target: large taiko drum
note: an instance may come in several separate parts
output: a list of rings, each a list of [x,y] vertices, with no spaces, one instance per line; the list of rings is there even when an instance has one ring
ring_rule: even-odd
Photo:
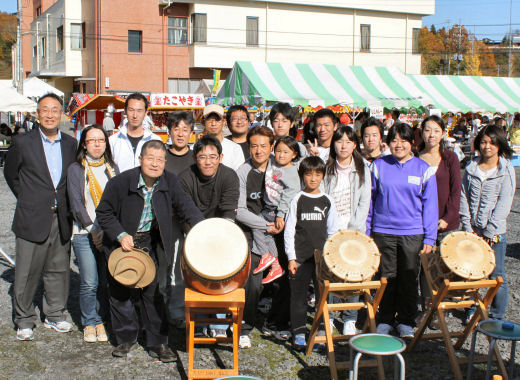
[[[481,238],[474,234],[462,231],[458,231],[449,234],[442,240],[439,249],[437,253],[432,253],[428,265],[428,269],[432,278],[434,290],[439,290],[444,280],[447,279],[451,281],[472,281],[486,278],[493,272],[495,265],[495,257],[492,248]]]
[[[321,281],[328,280],[333,283],[358,282],[370,281],[379,268],[380,258],[380,253],[373,239],[365,234],[358,231],[348,230],[338,232],[330,237],[325,243],[322,256],[318,263],[318,279]],[[360,292],[353,292],[348,294],[342,294],[342,297],[350,297]]]
[[[186,285],[191,288],[200,292],[213,295],[225,294],[244,286],[250,273],[250,256],[248,244],[246,237],[240,228],[234,222],[221,218],[211,218],[198,223],[187,234],[184,245],[184,253],[181,265]]]

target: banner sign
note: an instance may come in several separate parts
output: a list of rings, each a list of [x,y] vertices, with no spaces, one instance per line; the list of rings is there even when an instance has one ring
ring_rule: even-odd
[[[150,109],[175,109],[198,108],[205,108],[205,103],[203,94],[150,94]]]

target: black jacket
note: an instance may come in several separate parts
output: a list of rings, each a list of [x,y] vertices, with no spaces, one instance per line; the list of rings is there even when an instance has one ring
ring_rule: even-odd
[[[4,175],[8,185],[17,199],[17,203],[12,228],[16,236],[32,242],[42,242],[46,240],[50,232],[56,201],[60,234],[63,241],[69,240],[72,232],[72,221],[68,205],[66,187],[68,166],[75,161],[77,141],[66,133],[61,133],[62,176],[55,190],[46,160],[39,127],[32,130],[24,134],[14,136],[6,158],[4,170]]]
[[[144,200],[141,191],[137,189],[142,168],[138,167],[126,171],[109,180],[105,188],[100,202],[96,210],[97,221],[104,232],[104,244],[107,255],[120,246],[117,238],[123,231],[133,236],[137,231],[144,204]],[[163,251],[158,249],[156,253],[158,261],[158,276],[160,288],[165,288],[168,269],[172,265],[174,251],[173,224],[173,217],[179,218],[181,223],[185,223],[192,226],[204,219],[202,214],[193,202],[183,191],[176,176],[170,172],[165,171],[161,176],[152,196],[152,205],[156,221],[159,229]]]

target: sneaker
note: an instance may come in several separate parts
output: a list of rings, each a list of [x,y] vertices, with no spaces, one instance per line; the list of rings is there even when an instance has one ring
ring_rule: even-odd
[[[62,321],[56,322],[52,322],[47,319],[45,319],[44,323],[44,327],[49,329],[53,329],[58,332],[62,333],[66,333],[71,331],[72,329],[72,324],[64,320]]]
[[[97,339],[98,342],[107,342],[108,340],[108,339],[105,328],[103,324],[99,324],[95,327]]]
[[[16,339],[20,341],[30,341],[34,339],[33,329],[31,328],[18,328],[17,331]]]
[[[378,334],[382,334],[389,335],[393,328],[391,325],[383,323],[381,323],[377,325],[376,331]]]
[[[398,324],[397,329],[401,338],[413,338],[414,336],[413,327],[403,324]]]
[[[343,327],[343,332],[342,330],[343,335],[356,335],[357,331],[356,330],[356,326],[355,321],[345,321]]]
[[[275,262],[276,258],[269,253],[262,255],[261,258],[260,262],[258,266],[253,272],[253,274],[257,274],[263,271],[269,267],[269,266]]]
[[[241,335],[239,339],[239,348],[244,349],[251,348],[251,341],[248,335]]]
[[[332,318],[329,319],[329,324],[331,332],[333,332],[335,327],[334,324],[334,319]]]
[[[296,334],[294,337],[293,343],[293,347],[297,350],[301,350],[301,351],[305,350],[306,346],[305,334]]]
[[[274,334],[275,338],[281,341],[286,341],[290,339],[291,335],[290,331],[286,330],[280,330],[282,331],[278,331],[274,332]]]
[[[212,337],[219,338],[227,338],[227,333],[225,329],[211,329]]]
[[[86,326],[83,331],[84,335],[84,341],[88,343],[92,343],[97,342],[96,332],[96,328],[93,326]]]
[[[468,309],[466,312],[465,317],[463,323],[464,325],[468,325],[473,317],[475,312],[476,311],[472,309]]]
[[[210,328],[208,327],[204,327],[203,330],[203,335],[207,337],[214,337],[216,334],[215,329]]]
[[[267,276],[262,280],[262,284],[267,284],[272,282],[281,277],[285,272],[279,264],[277,260],[276,258],[276,260],[271,267],[269,272]]]

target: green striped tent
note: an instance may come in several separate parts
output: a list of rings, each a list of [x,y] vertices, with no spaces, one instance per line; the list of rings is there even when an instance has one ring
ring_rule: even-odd
[[[242,104],[256,105],[281,101],[302,106],[320,106],[343,105],[358,107],[383,106],[389,108],[396,108],[420,107],[431,103],[409,78],[396,68],[383,67],[340,66],[328,64],[261,63],[237,61],[225,83],[216,96],[216,102],[223,105]]]
[[[520,111],[520,78],[499,77],[459,76],[437,75],[407,75],[420,90],[433,100],[433,106],[445,112],[449,111],[454,112],[515,112]]]

